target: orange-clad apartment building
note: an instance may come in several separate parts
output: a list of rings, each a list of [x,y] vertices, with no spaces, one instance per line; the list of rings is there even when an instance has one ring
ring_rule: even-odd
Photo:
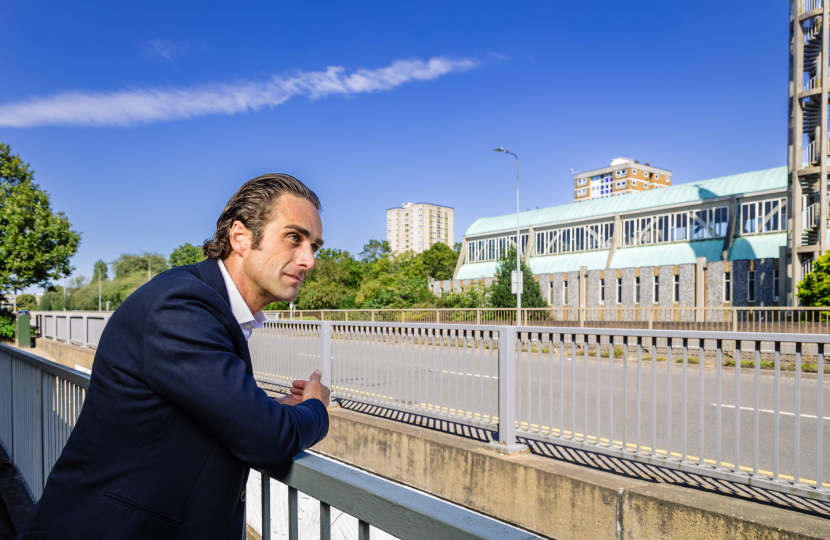
[[[580,202],[643,191],[668,187],[672,185],[672,171],[661,169],[626,158],[617,158],[612,160],[610,166],[590,171],[574,174],[574,202]]]

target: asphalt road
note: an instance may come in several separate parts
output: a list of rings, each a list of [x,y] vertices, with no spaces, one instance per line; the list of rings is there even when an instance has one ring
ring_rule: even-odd
[[[563,363],[558,352],[522,352],[517,372],[517,410],[521,429],[547,436],[573,438],[594,443],[599,434],[600,444],[620,447],[624,439],[627,449],[665,456],[668,449],[673,458],[699,462],[702,442],[704,464],[715,465],[718,454],[718,390],[716,368],[687,364],[685,400],[682,364],[645,360],[639,365],[633,352],[624,366],[622,359],[616,359],[612,369],[607,358],[585,357],[579,348],[575,354],[566,346]],[[373,399],[393,405],[400,404],[487,423],[498,417],[498,372],[497,351],[485,348],[434,347],[430,345],[391,345],[352,341],[333,344],[333,386],[341,395]],[[776,460],[775,397],[775,377],[764,369],[756,380],[759,412],[755,414],[756,382],[754,370],[743,366],[740,377],[740,408],[736,411],[734,368],[723,367],[721,375],[720,458],[724,467],[731,468],[735,462],[735,442],[739,442],[738,463],[742,470],[772,475]],[[795,456],[799,455],[798,476],[804,483],[815,485],[817,468],[818,390],[816,374],[803,374],[800,383],[800,421],[796,432],[796,380],[792,373],[783,373],[779,381],[777,444],[777,468],[780,478],[791,481],[796,471]],[[282,347],[275,340],[261,348],[258,364],[265,373],[286,373],[287,379],[304,377],[319,365],[317,345]],[[823,386],[823,483],[830,487],[830,374],[826,374]],[[738,413],[739,432],[736,438],[735,420]],[[689,357],[697,356],[697,350],[689,350]],[[673,359],[681,358],[676,348]]]

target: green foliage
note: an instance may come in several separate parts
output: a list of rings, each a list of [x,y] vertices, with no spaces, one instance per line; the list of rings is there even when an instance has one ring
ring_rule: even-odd
[[[365,263],[373,263],[383,258],[391,253],[391,248],[388,241],[382,241],[373,239],[364,245],[364,249],[359,254],[360,260]]]
[[[151,276],[156,275],[168,269],[168,264],[164,256],[156,253],[151,253],[145,252],[140,254],[123,254],[112,263],[115,273],[115,279],[124,278],[130,275],[140,273],[145,277],[145,282],[148,274],[148,267]]]
[[[29,294],[22,294],[16,297],[16,303],[17,309],[22,310],[36,310],[38,307],[37,300],[35,295]]]
[[[80,234],[72,230],[69,221],[62,212],[52,213],[49,195],[34,182],[33,171],[16,155],[12,155],[9,145],[0,143],[0,292],[21,290],[33,285],[42,284],[71,273],[70,258],[76,253],[80,240]]]
[[[297,308],[302,309],[338,309],[340,305],[344,303],[349,296],[354,296],[354,290],[358,288],[362,279],[363,269],[360,263],[352,258],[348,251],[336,249],[322,248],[317,255],[317,266],[309,273],[300,289],[297,300]]]
[[[6,309],[0,309],[0,339],[10,340],[14,338],[14,330],[15,316],[11,312]]]
[[[516,248],[512,245],[503,257],[499,260],[493,285],[490,289],[489,301],[492,307],[505,308],[516,307],[516,295],[511,292],[511,272],[516,271]],[[543,297],[540,286],[536,281],[529,266],[526,262],[521,260],[521,269],[523,277],[522,307],[532,308],[537,307],[547,307],[547,303]]]
[[[441,308],[482,308],[487,306],[487,299],[488,289],[485,285],[478,283],[472,283],[466,287],[460,292],[450,291],[439,296],[436,300],[436,307]]]
[[[812,272],[807,275],[799,285],[797,294],[801,305],[813,307],[826,307],[830,306],[830,252],[818,258],[815,263]]]
[[[170,267],[175,267],[198,263],[206,258],[202,249],[189,243],[185,243],[185,244],[178,246],[171,254],[169,258]]]
[[[94,264],[93,271],[93,278],[99,278],[100,274],[100,279],[104,280],[108,279],[108,266],[103,260],[99,260]]]
[[[423,252],[422,257],[429,276],[437,280],[442,280],[451,279],[454,274],[459,255],[459,253],[443,243],[438,243],[432,245],[429,249]]]

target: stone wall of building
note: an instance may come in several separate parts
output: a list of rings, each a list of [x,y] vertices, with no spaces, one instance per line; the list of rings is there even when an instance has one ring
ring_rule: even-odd
[[[621,270],[623,285],[623,294],[622,296],[621,307],[635,307],[635,268],[626,268]]]
[[[716,262],[707,263],[705,291],[706,289],[706,306],[713,307],[722,307],[724,304],[724,263],[720,261]]]
[[[660,285],[659,290],[659,296],[658,303],[659,307],[668,308],[673,307],[674,301],[674,265],[665,265],[659,267],[659,281]]]
[[[552,291],[552,295],[551,298],[553,307],[563,307],[563,287],[564,279],[563,281],[564,274],[560,273],[552,274],[552,278],[549,284]]]
[[[774,300],[774,264],[773,259],[761,259],[756,261],[755,267],[756,271],[756,298],[755,305],[766,306],[773,306],[778,304]]]
[[[600,307],[600,270],[590,270],[587,274],[586,287],[587,285],[586,307]]]
[[[693,264],[679,265],[680,285],[680,296],[679,307],[695,307],[695,275],[696,265]]]
[[[640,307],[646,308],[649,307],[654,307],[655,302],[654,295],[654,286],[655,282],[654,267],[642,267],[640,271],[641,292]]]
[[[748,306],[748,279],[749,261],[732,261],[732,271],[731,275],[732,281],[732,306]]]

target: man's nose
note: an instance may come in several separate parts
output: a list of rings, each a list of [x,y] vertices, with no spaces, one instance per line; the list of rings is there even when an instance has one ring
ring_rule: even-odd
[[[297,265],[308,270],[313,269],[316,265],[316,260],[314,256],[314,252],[310,245],[305,245],[301,248],[296,261]]]

